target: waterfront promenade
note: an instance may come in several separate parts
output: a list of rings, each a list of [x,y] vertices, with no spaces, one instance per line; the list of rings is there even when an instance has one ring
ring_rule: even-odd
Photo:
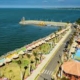
[[[38,80],[44,80],[44,77],[46,79],[46,77],[49,78],[48,80],[51,78],[52,73],[55,68],[57,64],[54,63],[57,63],[57,60],[56,59],[58,59],[59,60],[60,59],[55,57],[56,54],[58,58],[58,55],[61,53],[57,54],[57,51],[60,50],[61,51],[62,49],[61,50],[59,49],[60,47],[65,47],[63,45],[65,43],[65,41],[68,41],[66,40],[69,36],[72,30],[71,27],[69,25],[67,29],[68,29],[67,33],[65,35],[64,37],[59,41],[59,43],[52,49],[52,51],[50,52],[50,54],[48,54],[48,56],[43,60],[42,63],[39,65],[38,66],[37,69],[32,73],[31,76],[30,76],[26,79],[25,80],[37,80],[38,79]],[[43,72],[46,71],[46,69],[51,69],[52,71],[51,71],[51,75],[49,76],[49,75],[46,75]],[[45,68],[44,66],[46,66],[48,64],[48,67],[46,67],[46,69]],[[39,76],[39,78],[35,79],[37,77]],[[49,65],[48,63],[50,63]],[[52,65],[54,65],[53,67]],[[50,67],[52,67],[50,68]],[[55,57],[55,58],[54,58]],[[56,59],[55,59],[56,58]],[[52,60],[51,59],[52,59]],[[54,60],[55,59],[55,60]],[[50,60],[51,60],[51,61]],[[49,71],[48,71],[49,72]]]
[[[42,26],[46,26],[47,25],[47,26],[67,26],[69,24],[65,22],[54,22],[54,21],[38,21],[38,20],[25,20],[25,19],[21,20],[19,23],[19,24],[21,24],[21,25],[42,25]],[[69,23],[70,24],[70,23]]]

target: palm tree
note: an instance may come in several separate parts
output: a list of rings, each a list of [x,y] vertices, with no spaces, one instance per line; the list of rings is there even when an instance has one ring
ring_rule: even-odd
[[[26,55],[29,60],[29,76],[31,73],[31,59],[30,61],[31,55],[30,54],[26,54]]]
[[[40,57],[39,61],[40,59],[40,63],[42,59],[42,54],[43,53],[39,52]]]
[[[27,58],[30,59],[31,57],[31,55],[30,54],[26,54]]]
[[[28,67],[26,66],[24,66],[24,70],[25,70],[23,75],[23,79],[24,78],[26,70]]]
[[[33,67],[34,60],[32,60],[30,61],[31,65],[30,68],[30,72],[33,70],[32,65]]]
[[[59,26],[59,27],[58,31],[62,30],[62,26]]]
[[[37,65],[37,61],[40,60],[36,57],[39,55],[35,52],[33,52],[33,54],[35,57],[36,62],[35,63],[35,67]]]
[[[54,32],[55,36],[55,44],[57,41],[57,32]]]
[[[24,69],[23,74],[23,79],[24,79],[26,71],[26,70],[28,67],[28,60],[24,60],[23,58],[22,62],[23,68]]]
[[[22,64],[20,60],[19,60],[15,62],[19,65],[21,74],[21,80],[23,80],[23,73],[21,69],[21,64]]]
[[[80,25],[80,17],[77,21],[76,19],[76,23]]]
[[[55,36],[54,44],[55,42],[56,44],[56,32],[54,32]]]

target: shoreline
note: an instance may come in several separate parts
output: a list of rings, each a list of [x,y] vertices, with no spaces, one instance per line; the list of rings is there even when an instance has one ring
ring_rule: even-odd
[[[54,34],[54,32],[50,34],[45,37],[35,40],[37,41],[32,41],[32,42],[28,44],[23,46],[24,47],[30,45],[34,42],[38,42],[39,40],[43,40],[50,36],[50,35]],[[19,48],[18,48],[12,51],[10,51],[2,55],[0,55],[0,59],[3,58],[8,55],[12,53],[21,48],[23,48],[21,47]],[[56,30],[56,32],[57,32],[57,31]]]
[[[23,46],[23,47],[15,49],[15,50],[7,52],[7,53],[0,56],[0,60],[4,58],[6,58],[6,56],[7,56],[14,53],[16,51],[17,53],[17,50],[21,49],[21,48],[29,46],[29,48],[31,44],[32,46],[32,44],[38,42],[42,40],[45,40],[51,37],[49,36],[53,36],[51,38],[53,37],[54,39],[55,35],[54,31],[53,33],[52,33],[47,36],[37,40],[30,43],[30,44],[26,45]],[[58,33],[62,34],[60,32],[67,30],[67,28],[63,29],[59,31],[55,31],[58,32],[55,34],[60,34]],[[26,49],[27,49],[27,48],[26,47]],[[49,39],[49,40],[50,40],[50,39]]]

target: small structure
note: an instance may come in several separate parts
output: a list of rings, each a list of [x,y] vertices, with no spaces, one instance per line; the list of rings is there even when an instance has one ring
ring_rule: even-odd
[[[26,22],[25,17],[23,17],[19,23],[19,24],[24,25],[25,25],[25,20]]]
[[[0,66],[4,66],[3,65],[5,62],[5,58],[4,58],[0,60]]]
[[[13,59],[15,59],[19,58],[19,54],[16,53],[18,52],[14,52],[13,55]]]
[[[52,38],[49,36],[45,38],[45,41],[48,41]]]
[[[71,79],[73,75],[76,79],[76,75],[78,77],[80,77],[80,62],[72,60],[70,61],[64,62],[62,66],[62,70],[65,76],[69,78],[71,80],[73,79]],[[78,80],[77,78],[76,80]]]
[[[23,17],[21,21],[24,22],[25,21],[25,17]]]
[[[29,51],[33,50],[32,49],[31,45],[27,45],[29,46],[26,46],[26,49]]]
[[[11,61],[11,59],[10,58],[6,58],[6,63],[12,62]]]
[[[7,63],[11,62],[13,58],[13,54],[8,54],[6,57],[6,61],[5,59],[6,63]]]

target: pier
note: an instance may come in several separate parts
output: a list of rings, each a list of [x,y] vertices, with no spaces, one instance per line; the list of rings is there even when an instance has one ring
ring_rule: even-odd
[[[63,22],[59,22],[49,21],[45,21],[33,20],[25,20],[24,16],[23,18],[19,23],[19,24],[24,25],[33,25],[46,26],[64,26],[62,27],[66,26],[71,25],[71,23]]]

